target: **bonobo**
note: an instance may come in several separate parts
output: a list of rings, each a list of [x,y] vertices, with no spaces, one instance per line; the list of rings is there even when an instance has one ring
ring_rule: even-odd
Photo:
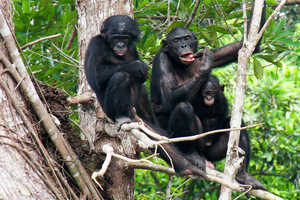
[[[203,126],[203,131],[206,132],[218,129],[224,128],[224,124],[226,124],[228,115],[228,105],[227,100],[224,94],[224,85],[220,84],[218,79],[216,76],[210,75],[208,79],[202,86],[195,98],[190,101],[194,108],[195,113],[199,118]],[[201,149],[211,145],[216,139],[221,134],[213,134],[203,138],[203,143]]]
[[[241,48],[242,42],[233,43],[219,49],[211,50],[205,47],[201,54],[197,53],[198,49],[198,41],[194,33],[183,27],[177,27],[171,31],[163,41],[161,49],[154,58],[151,83],[151,102],[159,123],[162,128],[168,130],[169,137],[176,137],[189,136],[201,133],[209,127],[201,121],[200,108],[193,103],[200,95],[202,86],[207,83],[212,67],[217,67],[235,61],[237,58],[238,50]],[[189,161],[203,170],[209,166],[205,153],[207,142],[204,138],[196,141],[176,143],[176,146]],[[255,181],[249,180],[250,175],[244,177],[244,181],[252,185],[256,188],[261,188]],[[215,149],[220,155],[224,153],[217,148]]]
[[[153,121],[153,117],[150,105],[145,86],[143,84],[147,78],[147,65],[139,59],[136,47],[136,42],[140,33],[137,23],[128,16],[122,15],[108,17],[104,22],[101,28],[101,33],[92,38],[88,46],[85,59],[85,73],[88,83],[95,92],[98,100],[107,116],[113,120],[117,120],[132,119],[132,108],[135,107],[138,115],[143,117],[146,121]]]
[[[220,129],[230,128],[230,117],[228,117],[228,105],[227,100],[224,94],[224,85],[220,85],[217,77],[210,75],[206,83],[202,87],[199,92],[199,96],[191,101],[194,107],[196,115],[197,115],[202,123],[204,132]],[[212,162],[221,160],[226,157],[227,147],[228,142],[229,138],[229,133],[217,133],[206,137],[199,141],[200,151],[202,150],[204,155],[207,160]],[[247,130],[241,130],[239,146],[245,153],[245,158],[241,168],[239,170],[236,178],[240,183],[244,184],[248,184],[252,185],[255,189],[265,189],[257,180],[248,173],[248,168],[250,156],[250,142]]]
[[[154,111],[160,125],[163,129],[167,129],[170,134],[169,137],[189,136],[201,133],[203,128],[200,119],[197,117],[191,104],[191,100],[197,95],[201,87],[206,81],[210,73],[213,60],[213,52],[204,46],[203,55],[197,59],[194,55],[198,49],[198,41],[196,37],[192,32],[185,28],[180,27],[171,31],[163,42],[163,45],[159,53],[154,57],[151,85],[151,99]],[[206,167],[204,157],[201,151],[197,151],[199,145],[197,141],[176,143],[176,145],[188,160],[204,171]]]
[[[107,116],[116,121],[122,122],[130,120],[133,118],[132,108],[135,107],[138,116],[147,121],[152,127],[156,131],[162,135],[168,135],[166,132],[151,124],[154,120],[152,109],[148,97],[147,92],[143,84],[147,77],[147,67],[139,58],[136,47],[136,42],[140,33],[137,23],[128,16],[121,15],[117,15],[108,18],[104,21],[101,29],[101,33],[92,38],[87,49],[85,60],[85,73],[88,83],[95,92],[98,100]],[[162,158],[169,163],[172,161],[176,172],[181,175],[187,175],[196,174],[202,176],[204,175],[202,171],[187,160],[181,154],[173,144],[163,144],[163,149],[159,147],[158,150]]]

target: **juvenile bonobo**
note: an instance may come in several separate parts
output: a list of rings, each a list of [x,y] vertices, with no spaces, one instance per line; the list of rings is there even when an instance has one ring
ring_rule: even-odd
[[[202,110],[202,106],[197,104],[197,99],[201,98],[201,89],[205,83],[211,88],[212,84],[208,80],[212,67],[216,67],[236,60],[238,51],[242,43],[234,43],[212,51],[205,47],[200,56],[197,52],[198,50],[198,41],[195,35],[185,27],[178,27],[171,31],[163,42],[162,47],[155,57],[153,62],[153,66],[151,84],[151,102],[159,123],[162,128],[168,130],[169,137],[178,137],[189,136],[202,133],[204,130],[222,128],[226,123],[214,124],[214,118],[203,118]],[[205,150],[212,145],[218,148],[211,148],[210,151],[217,151],[217,153],[213,153],[212,157],[219,157],[224,158],[223,150],[228,144],[214,144],[212,140],[207,137],[196,141],[182,142],[175,144],[185,157],[196,166],[203,170],[207,167],[212,167],[208,161],[213,161],[219,159],[206,158],[211,154]],[[224,96],[219,99],[215,99],[216,102],[221,100],[221,109],[215,113],[218,120],[226,122],[228,109],[227,102]],[[256,188],[261,187],[253,180],[248,180],[250,176],[244,176],[244,181],[252,185]],[[206,95],[206,104],[212,104],[212,95]],[[219,104],[214,103],[215,107],[219,110]],[[223,61],[221,56],[225,56]],[[221,142],[225,142],[224,138]]]
[[[224,85],[220,85],[217,76],[210,75],[208,79],[202,86],[195,98],[191,101],[194,108],[196,114],[199,118],[202,123],[203,127],[203,131],[206,132],[214,130],[223,128],[228,116],[228,105],[227,100],[223,93],[224,89]],[[206,146],[210,146],[212,143],[220,134],[214,134],[206,137],[202,139],[203,144],[202,144],[201,148],[205,149]]]
[[[204,132],[220,129],[230,128],[230,117],[228,117],[228,105],[227,100],[224,94],[224,85],[220,85],[218,78],[212,75],[210,75],[206,83],[202,87],[199,92],[198,97],[192,100],[192,104],[194,107],[196,114],[200,119],[202,123]],[[227,147],[228,142],[229,138],[229,133],[215,133],[217,134],[210,135],[204,138],[199,142],[200,150],[202,150],[204,155],[207,160],[212,162],[221,160],[226,157]],[[236,178],[240,183],[252,185],[255,189],[265,189],[257,180],[248,173],[248,168],[250,156],[250,142],[247,130],[241,130],[239,146],[245,153],[245,158],[242,166],[239,170]]]
[[[88,83],[95,92],[98,100],[107,116],[113,120],[124,120],[132,119],[132,108],[135,107],[138,115],[147,121],[153,122],[153,117],[146,89],[143,84],[147,78],[147,65],[139,59],[136,47],[136,42],[140,33],[137,23],[128,16],[122,15],[108,17],[104,22],[101,28],[101,33],[92,38],[88,46],[85,59],[85,73]]]
[[[139,58],[136,47],[136,42],[140,33],[137,23],[128,16],[121,15],[117,15],[108,18],[104,21],[101,29],[101,33],[92,38],[87,49],[85,60],[85,73],[88,83],[95,92],[98,100],[107,116],[116,121],[123,122],[133,118],[132,108],[136,107],[137,115],[147,122],[152,128],[160,134],[167,136],[166,132],[153,125],[154,119],[152,109],[148,99],[147,92],[143,84],[147,77],[147,67]],[[194,174],[202,176],[204,175],[202,171],[187,160],[182,155],[173,144],[166,144],[162,145],[164,149],[158,148],[161,157],[168,162],[172,161],[176,172],[180,175],[189,175]]]

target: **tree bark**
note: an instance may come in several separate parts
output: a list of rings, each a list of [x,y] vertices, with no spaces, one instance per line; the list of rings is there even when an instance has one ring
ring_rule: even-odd
[[[247,35],[247,22],[245,2],[243,2],[244,14],[244,42],[242,47],[239,52],[238,59],[238,64],[236,84],[235,90],[234,101],[232,109],[231,123],[230,121],[231,128],[237,128],[241,126],[244,100],[246,88],[247,72],[248,61],[253,52],[258,41],[259,26],[264,4],[264,0],[255,0],[253,6],[254,6],[253,13],[249,30],[249,34]],[[224,174],[228,175],[233,181],[240,166],[236,164],[243,162],[239,158],[239,153],[238,149],[240,134],[240,129],[235,131],[231,131],[228,143],[228,146],[224,171]],[[219,200],[230,200],[232,195],[232,190],[222,185]]]
[[[78,22],[78,31],[79,53],[80,62],[79,79],[79,87],[78,94],[80,95],[90,90],[85,77],[83,65],[86,51],[89,40],[94,36],[100,33],[100,29],[103,21],[108,17],[112,15],[121,14],[132,16],[133,14],[133,7],[132,0],[122,0],[118,1],[106,0],[102,0],[94,1],[90,0],[86,1],[77,0]],[[104,128],[105,124],[104,115],[97,101],[94,101],[93,105],[87,104],[80,104],[79,109],[80,127],[84,136],[84,139],[88,140],[91,149],[98,153],[102,153],[102,146],[109,143],[113,147],[115,152],[131,158],[136,158],[135,143],[131,136],[126,133],[123,134],[117,138],[109,137],[105,132]],[[117,200],[129,200],[134,199],[133,195],[134,187],[134,169],[130,168],[125,168],[125,164],[123,160],[118,160],[114,158],[110,165],[104,178],[107,181],[99,181],[99,183],[104,190],[104,196]],[[102,165],[98,165],[96,169],[100,169]],[[96,119],[96,114],[100,114]],[[97,113],[96,110],[101,111]],[[101,163],[104,162],[102,158]]]
[[[0,199],[20,200],[39,199],[57,199],[61,198],[61,193],[56,190],[56,191],[51,190],[46,180],[48,178],[42,176],[47,173],[43,165],[43,157],[39,154],[37,145],[35,143],[32,139],[31,134],[27,127],[25,126],[24,119],[20,117],[19,111],[26,112],[27,107],[24,99],[16,87],[16,83],[7,72],[3,62],[0,62],[0,181]],[[14,29],[12,21],[11,8],[10,1],[6,0],[0,0],[0,8],[5,16],[6,21],[10,26],[11,32]],[[0,49],[1,53],[6,59],[10,59],[6,45],[2,34],[0,40]],[[27,116],[25,120],[31,121],[31,119]],[[16,105],[13,104],[12,99],[16,102]],[[0,24],[1,29],[4,24]]]

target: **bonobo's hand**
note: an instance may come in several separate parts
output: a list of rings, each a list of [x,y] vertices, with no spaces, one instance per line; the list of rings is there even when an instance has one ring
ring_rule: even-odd
[[[214,54],[209,48],[205,46],[204,48],[202,57],[198,59],[201,59],[200,64],[200,72],[207,72],[211,70],[211,68],[213,61]],[[197,58],[196,60],[198,60]]]
[[[140,60],[136,60],[129,63],[125,64],[121,67],[121,71],[123,71],[128,72],[131,76],[135,78],[139,81],[145,81],[147,78],[147,71],[148,67],[145,63]]]
[[[211,67],[213,62],[213,55],[214,57],[213,51],[211,51],[208,47],[204,46],[204,50],[201,52],[201,56],[200,57],[196,57],[195,61],[193,63],[189,68],[190,74],[191,74],[196,77],[198,77],[202,75],[203,74],[209,73],[211,71]]]

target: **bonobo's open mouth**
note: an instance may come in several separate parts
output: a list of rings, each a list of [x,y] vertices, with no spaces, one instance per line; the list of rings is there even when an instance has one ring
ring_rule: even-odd
[[[214,100],[216,99],[212,98],[206,98],[205,96],[204,101],[205,105],[210,106],[214,104]]]
[[[183,53],[179,56],[179,60],[180,59],[182,63],[186,63],[189,64],[193,62],[195,60],[194,55],[192,51],[184,53]]]

